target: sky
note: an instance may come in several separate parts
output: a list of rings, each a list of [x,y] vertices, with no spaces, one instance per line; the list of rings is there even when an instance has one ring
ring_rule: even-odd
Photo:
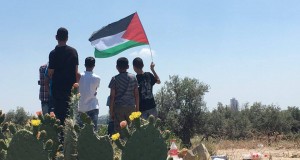
[[[211,110],[217,107],[217,103],[229,104],[231,98],[236,98],[241,106],[246,103],[260,102],[264,104],[273,104],[285,109],[289,106],[300,106],[300,76],[299,71],[300,47],[299,43],[300,35],[300,1],[292,0],[190,0],[183,1],[175,0],[153,0],[149,1],[119,0],[101,1],[97,0],[81,1],[66,0],[62,1],[54,0],[49,1],[29,0],[25,1],[15,0],[4,1],[0,0],[0,7],[0,97],[0,110],[7,111],[22,107],[31,114],[42,109],[38,98],[39,88],[37,82],[39,78],[39,67],[48,62],[48,55],[57,43],[55,39],[56,32],[59,27],[66,27],[69,31],[69,45],[77,49],[79,56],[79,71],[84,72],[84,59],[89,56],[93,56],[94,49],[88,40],[91,34],[102,27],[138,11],[138,13],[150,43],[156,70],[163,84],[153,86],[155,94],[172,75],[178,75],[182,78],[186,77],[195,78],[210,86],[209,92],[205,94],[204,98],[207,108]],[[101,80],[97,95],[100,107],[100,116],[108,113],[106,99],[109,94],[108,84],[112,76],[118,74],[115,67],[118,57],[127,57],[130,63],[129,72],[134,73],[132,66],[132,60],[138,56],[143,58],[145,66],[144,71],[150,71],[151,58],[148,46],[139,46],[125,51],[113,57],[104,59],[96,59],[96,64],[94,72],[100,76]]]

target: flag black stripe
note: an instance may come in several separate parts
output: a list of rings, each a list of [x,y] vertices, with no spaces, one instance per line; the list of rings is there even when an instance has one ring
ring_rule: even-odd
[[[124,18],[110,24],[93,33],[89,39],[90,42],[100,38],[110,36],[121,32],[125,30],[126,30],[132,19],[135,13],[132,14]]]

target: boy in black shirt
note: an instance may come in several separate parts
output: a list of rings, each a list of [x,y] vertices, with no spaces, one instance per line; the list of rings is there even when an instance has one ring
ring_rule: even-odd
[[[143,69],[144,66],[143,61],[141,58],[138,57],[133,60],[133,67],[135,72],[137,73],[136,77],[138,82],[138,86],[140,101],[140,110],[142,113],[142,118],[147,119],[151,115],[157,117],[157,113],[156,106],[153,94],[153,85],[155,84],[159,84],[161,83],[159,78],[154,69],[155,65],[152,61],[150,68],[152,72],[153,73],[148,72],[144,72]]]
[[[78,55],[77,50],[71,47],[66,44],[68,40],[68,30],[64,28],[59,28],[57,31],[56,39],[58,43],[54,50],[51,51],[49,55],[49,61],[48,74],[52,81],[52,87],[53,105],[55,114],[58,119],[60,119],[61,124],[64,124],[64,121],[69,112],[70,107],[69,104],[71,93],[71,89],[74,83],[78,82],[78,63],[79,65],[78,59]]]

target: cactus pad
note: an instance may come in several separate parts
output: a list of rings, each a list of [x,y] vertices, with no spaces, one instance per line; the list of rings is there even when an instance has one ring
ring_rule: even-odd
[[[48,153],[44,150],[43,149],[43,143],[37,140],[34,136],[32,132],[25,130],[20,130],[14,135],[10,143],[7,153],[7,160],[48,160]]]
[[[78,159],[83,160],[113,160],[113,149],[109,139],[107,136],[98,138],[94,133],[93,130],[93,125],[91,124],[86,124],[82,130],[78,138]]]
[[[151,123],[148,124],[141,127],[135,131],[127,141],[122,152],[122,160],[141,160],[139,159],[148,160],[161,160],[166,159],[168,150],[167,151],[167,146],[165,142],[165,140],[160,133],[160,132],[154,125],[152,120]]]

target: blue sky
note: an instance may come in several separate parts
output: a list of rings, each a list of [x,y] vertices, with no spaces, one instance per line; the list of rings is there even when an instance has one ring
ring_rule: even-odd
[[[288,106],[299,106],[300,84],[299,64],[300,54],[300,47],[299,43],[300,35],[300,1],[294,0],[206,0],[192,0],[182,1],[170,0],[134,1],[124,0],[98,1],[94,0],[86,1],[60,1],[56,0],[48,1],[29,0],[27,1],[11,0],[9,1],[0,1],[0,70],[1,76],[0,91],[0,108],[6,112],[19,106],[23,107],[30,113],[41,110],[38,95],[39,88],[37,84],[39,66],[47,62],[49,53],[56,46],[55,35],[57,29],[62,26],[69,30],[69,39],[68,44],[76,48],[79,54],[79,71],[84,72],[84,59],[88,56],[93,56],[93,48],[88,39],[93,32],[110,23],[118,20],[136,11],[139,15],[151,45],[154,55],[153,59],[156,64],[156,70],[163,82],[167,81],[170,75],[188,76],[210,85],[210,91],[203,97],[209,109],[215,108],[218,102],[229,105],[229,100],[234,96],[241,104],[257,102],[277,105],[284,109]],[[128,58],[130,62],[137,56],[143,56],[146,71],[150,69],[151,58],[149,57],[148,46],[142,46],[127,50],[114,57],[106,59],[96,59],[96,66],[94,72],[101,77],[101,83],[98,92],[98,97],[100,105],[100,115],[107,114],[106,99],[109,93],[108,84],[112,76],[116,75],[115,63],[118,57],[124,56]],[[164,85],[162,84],[154,86],[154,93]],[[129,71],[134,73],[131,65]]]

